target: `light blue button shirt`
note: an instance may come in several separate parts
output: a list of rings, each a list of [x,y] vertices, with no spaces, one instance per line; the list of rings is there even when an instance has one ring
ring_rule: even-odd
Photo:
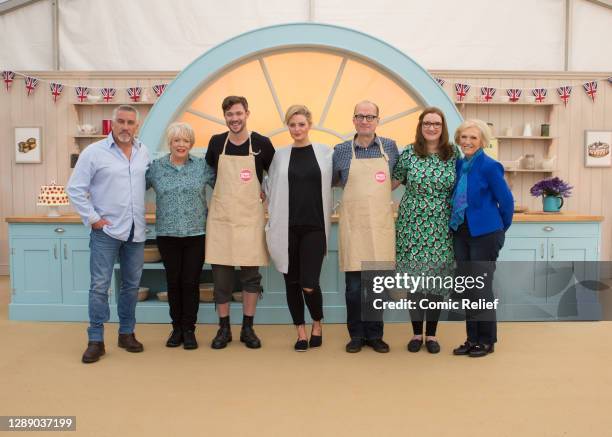
[[[102,218],[110,222],[110,225],[105,225],[103,230],[108,236],[127,242],[133,223],[134,225],[134,242],[145,242],[145,196],[146,186],[145,175],[150,163],[149,151],[140,141],[135,140],[129,160],[113,140],[112,132],[106,138],[90,145],[81,153],[68,184],[66,191],[73,206],[81,217],[85,225],[91,225]]]

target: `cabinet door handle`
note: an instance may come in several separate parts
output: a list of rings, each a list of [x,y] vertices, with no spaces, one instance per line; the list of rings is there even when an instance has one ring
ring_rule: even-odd
[[[550,258],[553,259],[555,255],[555,250],[554,243],[551,243],[551,251]]]
[[[551,226],[546,226],[542,229],[546,232],[550,232],[554,230],[555,229]]]
[[[68,244],[64,243],[64,260],[67,260],[68,259],[67,252],[68,252],[67,245]]]
[[[56,228],[55,231],[57,233],[63,233],[66,231],[63,228],[59,227],[60,228]]]
[[[540,246],[541,252],[540,258],[543,259],[544,259],[544,243],[541,243],[541,248]]]
[[[57,245],[55,243],[54,245],[53,252],[55,260],[56,259],[58,259],[57,249]]]

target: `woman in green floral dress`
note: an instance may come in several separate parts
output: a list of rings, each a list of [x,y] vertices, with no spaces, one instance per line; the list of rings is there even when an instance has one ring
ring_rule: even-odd
[[[419,118],[414,144],[408,145],[398,160],[393,173],[394,187],[400,184],[407,186],[399,207],[398,218],[396,224],[396,254],[397,270],[416,276],[443,276],[451,274],[454,257],[452,235],[449,229],[449,222],[451,211],[451,198],[455,180],[455,167],[458,151],[450,142],[444,115],[440,109],[430,106],[424,110]],[[418,352],[423,344],[423,323],[426,319],[425,346],[430,353],[437,353],[441,350],[436,337],[436,331],[440,313],[440,309],[421,309],[420,304],[442,302],[447,291],[440,287],[425,288],[409,296],[415,308],[410,310],[414,336],[408,344],[408,351]]]

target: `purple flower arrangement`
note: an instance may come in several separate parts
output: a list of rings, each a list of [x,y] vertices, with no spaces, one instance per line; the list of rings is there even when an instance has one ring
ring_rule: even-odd
[[[555,177],[541,180],[532,186],[530,190],[531,195],[536,197],[543,196],[552,196],[563,197],[567,198],[571,196],[571,190],[574,188],[559,178]]]

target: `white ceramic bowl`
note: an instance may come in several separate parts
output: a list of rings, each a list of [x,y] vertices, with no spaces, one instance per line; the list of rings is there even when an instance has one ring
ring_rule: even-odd
[[[156,293],[157,299],[160,301],[167,302],[168,300],[168,293],[165,291],[161,292],[161,291]]]

